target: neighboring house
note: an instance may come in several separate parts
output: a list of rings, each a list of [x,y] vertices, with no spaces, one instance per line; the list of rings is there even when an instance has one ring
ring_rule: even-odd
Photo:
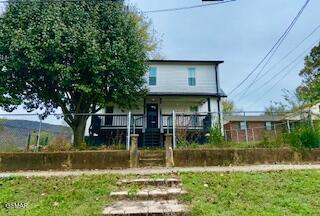
[[[224,117],[224,134],[227,141],[239,142],[252,141],[261,141],[265,138],[274,136],[283,129],[286,125],[283,120],[283,116],[271,116],[267,115],[255,116],[226,115]]]
[[[146,147],[159,147],[163,145],[164,133],[172,133],[173,113],[175,113],[175,124],[178,129],[186,129],[190,133],[197,130],[208,131],[212,125],[222,119],[219,113],[222,111],[221,102],[221,97],[227,97],[220,87],[219,72],[219,66],[223,61],[183,60],[149,60],[150,65],[149,70],[146,74],[146,79],[149,91],[142,104],[135,110],[131,110],[130,129],[131,133],[135,133],[139,134],[139,145]],[[126,143],[126,139],[128,120],[128,110],[121,110],[115,105],[106,107],[100,114],[89,119],[90,124],[87,125],[87,138],[91,143],[95,144],[99,143],[103,144]],[[216,113],[214,120],[212,117],[212,112]]]
[[[320,118],[320,103],[315,103],[317,104],[310,105],[306,105],[299,109],[291,113],[286,114],[286,119],[292,122],[297,121],[303,120],[307,120],[311,115],[313,121],[314,120],[319,120]]]

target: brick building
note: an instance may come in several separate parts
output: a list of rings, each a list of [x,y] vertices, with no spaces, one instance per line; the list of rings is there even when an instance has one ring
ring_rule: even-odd
[[[225,137],[227,141],[239,142],[250,141],[262,141],[265,137],[269,138],[273,138],[277,136],[277,133],[281,132],[285,126],[285,120],[280,116],[267,116],[269,115],[251,116],[229,115],[224,117],[224,131]]]

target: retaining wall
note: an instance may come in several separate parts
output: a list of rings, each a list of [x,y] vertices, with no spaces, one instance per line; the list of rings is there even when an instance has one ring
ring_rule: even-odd
[[[129,151],[83,151],[79,152],[68,152],[36,153],[0,153],[0,171],[6,171],[29,170],[61,170],[84,169],[97,169],[120,168],[128,168],[130,160]]]
[[[232,164],[233,165],[260,164],[288,163],[301,163],[316,162],[320,162],[320,149],[307,150],[298,152],[293,150],[284,148],[279,149],[261,148],[256,149],[188,149],[174,150],[174,165],[179,167],[194,166],[224,166]]]
[[[84,169],[109,169],[130,168],[130,156],[129,151],[119,151],[111,150],[109,151],[88,151],[74,152],[32,153],[0,153],[0,171],[37,170],[61,170]],[[181,149],[173,151],[174,165],[178,167],[195,166],[224,166],[228,165],[263,164],[286,163],[316,163],[320,162],[320,149],[307,150],[299,152],[284,148],[276,149],[259,149]]]

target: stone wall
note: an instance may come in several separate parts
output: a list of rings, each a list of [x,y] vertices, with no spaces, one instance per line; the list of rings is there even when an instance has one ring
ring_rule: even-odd
[[[188,149],[174,150],[174,162],[175,166],[181,167],[190,166],[221,166],[232,165],[259,164],[289,163],[301,163],[316,162],[320,162],[320,149],[313,149],[315,150],[297,152],[290,149],[285,148],[277,149],[267,149],[260,148],[262,149]]]
[[[8,171],[29,170],[54,170],[109,169],[130,168],[130,155],[129,151],[114,151],[92,151],[70,152],[42,153],[0,153],[0,172]],[[316,163],[320,162],[320,149],[313,149],[315,150],[297,152],[287,148],[275,149],[260,149],[185,149],[173,150],[173,163],[171,161],[170,167],[173,164],[177,167],[196,166],[223,166],[232,165],[261,164],[288,163]]]
[[[130,164],[128,163],[130,162],[129,151],[83,151],[79,152],[63,152],[41,153],[0,153],[0,171],[6,171],[29,170],[61,170],[84,169],[97,169],[120,168],[128,168]]]

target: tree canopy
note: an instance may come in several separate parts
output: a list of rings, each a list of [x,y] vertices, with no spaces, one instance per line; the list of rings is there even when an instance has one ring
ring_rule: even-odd
[[[231,112],[235,112],[236,110],[236,108],[234,102],[231,100],[224,99],[226,100],[222,100],[223,110],[223,112],[228,112],[226,113]]]
[[[147,60],[148,54],[154,47],[148,32],[149,23],[143,18],[123,5],[123,1],[101,1],[97,0],[59,1],[52,0],[44,1],[33,1],[23,0],[19,1],[9,1],[8,5],[0,20],[0,87],[0,105],[10,111],[22,102],[26,109],[30,111],[41,108],[45,114],[53,113],[59,106],[65,115],[64,119],[74,131],[74,145],[80,145],[83,139],[86,121],[89,116],[75,115],[70,115],[76,113],[94,113],[110,103],[116,104],[122,108],[131,108],[137,105],[146,92],[144,76],[148,68]]]
[[[304,68],[300,71],[299,75],[303,78],[301,86],[299,86],[297,90],[299,94],[299,98],[300,97],[307,102],[311,103],[318,102],[320,99],[320,45],[320,41],[319,44],[312,49],[309,55],[305,57]]]

